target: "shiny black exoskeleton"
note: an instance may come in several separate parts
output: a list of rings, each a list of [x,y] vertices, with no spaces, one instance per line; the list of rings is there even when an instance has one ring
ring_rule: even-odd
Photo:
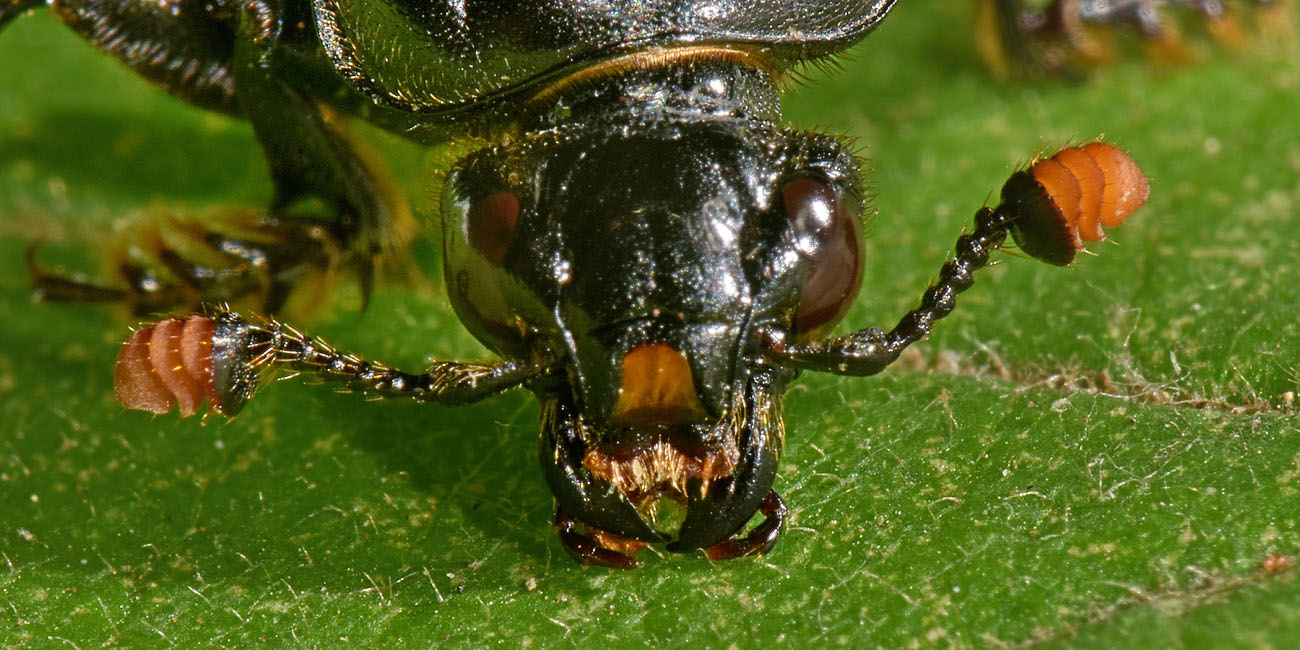
[[[279,322],[222,313],[214,362],[225,413],[232,416],[255,389],[255,371],[283,365],[315,373],[372,392],[455,405],[524,385],[541,399],[540,459],[556,501],[556,523],[565,546],[582,561],[626,568],[644,544],[666,542],[671,551],[705,549],[714,559],[765,552],[780,534],[785,508],[773,485],[784,438],[781,398],[800,368],[861,376],[879,372],[944,316],[1012,226],[1001,212],[985,210],[917,308],[889,332],[873,328],[824,339],[857,295],[861,275],[863,194],[857,162],[841,139],[782,127],[777,84],[791,67],[834,54],[859,40],[885,18],[895,0],[640,1],[442,2],[407,0],[49,0],[56,14],[86,38],[180,98],[250,120],[269,160],[277,194],[260,225],[275,236],[275,247],[220,239],[235,263],[262,255],[270,269],[266,305],[274,310],[303,266],[321,264],[321,248],[340,248],[364,273],[406,216],[379,171],[351,148],[336,115],[350,114],[424,142],[471,137],[484,143],[454,166],[443,181],[444,269],[450,299],[467,328],[506,361],[493,365],[440,362],[423,374],[408,374],[346,355]],[[190,268],[176,261],[173,274],[207,298],[236,296],[247,283],[238,272],[198,287]],[[42,278],[62,296],[95,295],[90,289]],[[38,1],[0,5],[2,24]],[[149,308],[162,303],[136,287],[122,294]],[[755,513],[765,518],[746,532]]]

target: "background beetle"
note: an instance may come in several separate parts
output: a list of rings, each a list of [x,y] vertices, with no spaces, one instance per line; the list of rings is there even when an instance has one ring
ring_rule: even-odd
[[[265,307],[278,308],[294,278],[339,247],[367,278],[371,257],[394,241],[405,216],[380,172],[352,150],[332,112],[350,112],[387,128],[431,141],[462,131],[501,141],[466,156],[444,182],[446,278],[454,307],[478,338],[511,361],[494,366],[442,362],[422,376],[405,375],[356,360],[273,322],[233,322],[225,336],[244,342],[231,361],[250,370],[279,362],[348,380],[356,388],[459,404],[523,384],[542,397],[541,462],[558,502],[556,521],[566,546],[584,561],[631,567],[630,551],[647,542],[670,541],[670,550],[706,549],[715,559],[766,551],[779,535],[784,507],[772,487],[783,438],[780,398],[797,368],[870,375],[882,369],[947,313],[1019,214],[986,212],[917,309],[889,333],[874,328],[822,340],[852,302],[860,282],[862,193],[856,161],[837,138],[780,128],[775,79],[792,66],[832,54],[862,37],[888,14],[893,2],[773,5],[760,11],[653,2],[614,11],[600,5],[469,7],[324,2],[313,5],[52,3],[61,18],[128,65],[195,104],[250,118],[267,153],[278,193],[261,225],[276,237],[270,245],[219,237],[215,244],[268,275]],[[177,259],[170,270],[206,300],[238,296],[251,285],[238,271],[217,276]],[[153,308],[176,297],[151,276],[126,293],[139,307]],[[57,297],[99,297],[103,290],[45,277],[43,289]],[[217,387],[223,411],[233,413],[253,388],[237,380]],[[656,522],[661,499],[685,503],[680,521]],[[749,534],[737,534],[757,510],[768,517]],[[310,198],[325,206],[324,213],[301,211]],[[155,344],[174,358],[180,349]]]
[[[1116,58],[1116,43],[1099,26],[1119,26],[1128,28],[1138,36],[1148,56],[1161,64],[1179,64],[1194,60],[1198,54],[1182,35],[1181,21],[1161,9],[1171,6],[1181,7],[1196,17],[1197,28],[1228,51],[1243,51],[1249,48],[1250,34],[1257,34],[1265,40],[1288,40],[1293,34],[1293,19],[1286,1],[1275,0],[1059,0],[1037,3],[1020,0],[977,0],[978,47],[988,67],[999,76],[1034,76],[1044,74],[1072,77],[1081,75],[1089,68],[1108,63]]]

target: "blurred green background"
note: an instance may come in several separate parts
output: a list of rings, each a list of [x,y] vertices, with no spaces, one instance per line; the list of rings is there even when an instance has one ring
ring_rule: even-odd
[[[522,391],[461,409],[364,400],[293,381],[267,389],[230,423],[124,412],[112,399],[112,363],[130,320],[114,308],[30,303],[23,253],[36,240],[46,263],[92,273],[114,223],[147,212],[262,204],[269,194],[264,165],[246,125],[188,108],[132,77],[42,13],[19,19],[0,35],[0,626],[0,645],[33,647],[470,646],[922,647],[1293,647],[1300,634],[1298,570],[1266,571],[1270,555],[1300,561],[1300,441],[1295,414],[1300,257],[1293,229],[1300,200],[1300,61],[1294,40],[1256,43],[1261,53],[1214,52],[1197,64],[1163,70],[1134,57],[1084,83],[1005,84],[990,79],[975,59],[968,3],[905,3],[835,71],[794,89],[786,108],[796,124],[852,134],[870,159],[878,214],[871,223],[864,293],[847,324],[889,326],[917,300],[973,214],[1032,155],[1101,135],[1130,151],[1152,178],[1151,202],[1092,256],[1065,270],[1003,253],[931,339],[882,376],[864,379],[806,375],[787,398],[788,447],[777,485],[793,510],[787,531],[770,556],[713,564],[701,557],[647,553],[634,573],[579,567],[564,553],[549,527],[552,502],[535,463],[536,404]],[[368,311],[358,314],[352,286],[310,329],[346,349],[412,369],[432,358],[481,358],[485,353],[454,323],[431,265],[424,279],[381,287]],[[424,152],[387,137],[376,137],[418,205],[428,206]],[[435,243],[422,241],[416,258],[436,259]]]

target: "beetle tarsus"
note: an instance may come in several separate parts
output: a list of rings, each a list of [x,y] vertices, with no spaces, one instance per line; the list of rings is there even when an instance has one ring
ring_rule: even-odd
[[[767,518],[744,536],[719,542],[705,549],[705,553],[710,560],[719,561],[745,556],[767,554],[775,544],[782,532],[787,512],[785,503],[776,491],[772,489],[763,500],[759,511]]]
[[[26,264],[34,299],[61,302],[79,302],[86,303],[109,302],[118,302],[126,299],[127,291],[118,288],[102,286],[81,278],[48,271],[41,266],[37,258],[38,244],[31,244],[26,251]]]
[[[194,215],[146,214],[132,220],[115,245],[117,259],[113,267],[118,281],[112,287],[42,267],[37,260],[37,244],[28,249],[27,268],[37,298],[57,302],[121,302],[137,315],[171,311],[179,308],[192,311],[207,303],[243,303],[268,313],[278,312],[302,294],[296,305],[314,307],[327,301],[323,292],[333,286],[334,277],[344,269],[358,274],[365,294],[374,268],[370,257],[347,254],[345,234],[329,223],[305,217],[275,218],[252,211],[226,210],[213,214]]]

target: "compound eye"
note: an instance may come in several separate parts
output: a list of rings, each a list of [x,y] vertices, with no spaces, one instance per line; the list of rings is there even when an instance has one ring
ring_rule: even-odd
[[[521,339],[517,316],[504,287],[510,282],[508,271],[505,267],[523,218],[520,198],[514,193],[503,190],[480,197],[463,199],[451,198],[445,206],[448,223],[455,226],[446,231],[444,266],[449,297],[461,320],[478,339],[499,352],[517,345]]]
[[[797,338],[806,339],[816,336],[838,323],[856,298],[861,283],[861,252],[858,217],[836,191],[821,181],[809,178],[796,178],[786,182],[781,189],[782,202],[792,227],[795,248],[803,259],[807,270],[794,320],[794,331]]]
[[[486,196],[477,200],[471,205],[467,215],[468,236],[471,246],[476,250],[494,266],[502,266],[518,225],[520,210],[520,200],[511,192],[501,191]]]

